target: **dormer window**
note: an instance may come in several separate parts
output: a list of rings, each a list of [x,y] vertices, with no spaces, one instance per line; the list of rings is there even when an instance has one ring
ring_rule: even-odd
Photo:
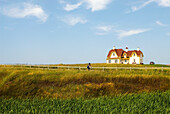
[[[113,53],[113,56],[115,56],[115,53]]]
[[[124,58],[126,58],[126,54],[124,54]]]
[[[135,56],[135,53],[132,55]]]

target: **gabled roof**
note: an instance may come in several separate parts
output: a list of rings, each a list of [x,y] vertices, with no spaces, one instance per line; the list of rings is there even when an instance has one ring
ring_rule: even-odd
[[[140,51],[134,50],[132,50],[127,52],[125,51],[123,52],[127,54],[127,57],[131,56],[133,52],[137,52],[136,53],[139,57],[141,53],[143,56],[143,53],[139,50]]]
[[[123,54],[126,53],[128,58],[129,57],[131,56],[133,52],[136,52],[137,56],[140,56],[141,53],[143,55],[142,51],[138,50],[140,51],[134,50],[127,51],[127,52],[122,49],[111,49],[108,54],[107,57],[109,58],[112,53],[113,52],[117,52],[115,53],[119,56],[117,57],[123,57]]]
[[[111,52],[116,52],[116,53],[118,57],[121,56],[122,56],[124,50],[122,49],[111,49],[108,54],[107,57],[111,57],[109,56],[113,53]]]

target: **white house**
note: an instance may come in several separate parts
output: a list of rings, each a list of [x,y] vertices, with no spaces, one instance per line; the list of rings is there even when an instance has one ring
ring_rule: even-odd
[[[142,52],[138,47],[137,50],[128,50],[128,47],[126,47],[125,51],[122,49],[116,49],[114,45],[113,49],[110,50],[107,56],[106,63],[110,63],[121,64],[143,64],[143,58],[144,56]]]

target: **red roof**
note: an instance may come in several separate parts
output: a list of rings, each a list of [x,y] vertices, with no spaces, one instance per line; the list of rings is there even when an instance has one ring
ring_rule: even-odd
[[[118,56],[122,56],[124,50],[122,49],[111,49],[108,54],[107,57],[110,57],[110,54],[115,51]]]
[[[131,56],[133,52],[137,52],[136,53],[139,57],[142,52],[139,50],[140,51],[134,50],[130,50],[132,51],[125,52],[127,53],[127,57]]]
[[[139,50],[140,51],[135,50],[127,51],[127,52],[122,49],[111,49],[108,54],[107,57],[109,58],[113,51],[114,52],[115,51],[117,53],[118,57],[122,57],[125,52],[127,55],[127,57],[131,56],[133,52],[137,52],[136,53],[139,57],[141,53],[143,56],[143,53]]]

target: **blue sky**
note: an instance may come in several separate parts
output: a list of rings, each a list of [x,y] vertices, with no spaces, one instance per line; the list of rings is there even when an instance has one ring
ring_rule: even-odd
[[[126,46],[133,50],[139,48],[144,54],[144,63],[147,64],[151,61],[155,61],[157,63],[170,64],[170,0],[127,0],[126,2],[123,0],[49,0],[0,0],[0,64],[7,64],[23,63],[32,64],[47,64],[70,63],[86,63],[90,62],[95,63],[102,62],[106,62],[106,58],[109,51],[113,47],[125,49]]]

